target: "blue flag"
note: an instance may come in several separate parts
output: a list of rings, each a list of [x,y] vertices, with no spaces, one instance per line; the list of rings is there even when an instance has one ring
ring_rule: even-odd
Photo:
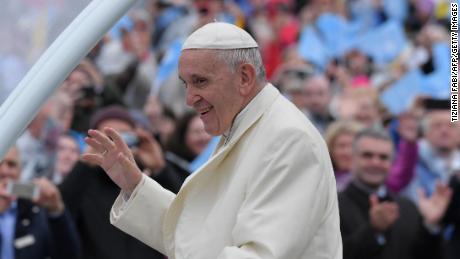
[[[189,171],[192,172],[196,171],[199,168],[208,161],[220,140],[220,137],[213,137],[203,152],[199,155],[190,163],[189,167]]]
[[[432,46],[432,51],[434,67],[434,71],[426,76],[421,86],[421,92],[426,95],[439,99],[446,99],[450,98],[450,49],[448,44],[444,43],[437,43]]]
[[[328,50],[330,55],[336,57],[342,56],[348,49],[349,38],[353,38],[351,29],[352,29],[348,22],[341,17],[335,14],[329,13],[324,13],[318,18],[316,22],[316,26],[326,44]]]
[[[380,96],[381,101],[390,112],[392,115],[397,115],[407,110],[413,101],[420,91],[420,87],[424,79],[424,77],[421,71],[417,69],[407,72],[401,79],[384,91]]]
[[[367,54],[371,56],[377,64],[387,64],[391,62],[403,51],[405,47],[407,42],[405,33],[402,24],[398,22],[392,21],[387,21],[387,22],[378,27],[362,36],[358,39],[357,48]]]
[[[325,68],[329,60],[328,50],[324,43],[319,36],[312,26],[306,26],[302,31],[300,37],[298,48],[299,53],[301,57],[313,64],[317,66],[321,70]]]
[[[384,0],[383,3],[383,8],[385,12],[389,18],[390,19],[401,22],[404,22],[408,14],[408,10],[409,6],[407,0]]]
[[[177,70],[182,47],[183,41],[182,39],[176,39],[171,45],[168,49],[165,55],[161,61],[159,65],[156,73],[155,80],[153,85],[154,89],[153,88],[153,93],[157,93],[162,86],[165,81]]]

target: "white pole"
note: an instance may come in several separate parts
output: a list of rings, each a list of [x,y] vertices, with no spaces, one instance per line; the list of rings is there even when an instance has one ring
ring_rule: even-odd
[[[102,37],[137,0],[93,0],[73,21],[45,52],[30,70],[15,89],[4,102],[0,108],[0,158],[2,158],[8,150],[14,143],[37,113],[42,105],[73,69],[77,66],[80,61]]]

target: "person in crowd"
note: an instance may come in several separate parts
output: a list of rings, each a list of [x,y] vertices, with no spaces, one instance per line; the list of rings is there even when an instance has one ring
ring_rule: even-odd
[[[54,172],[52,176],[52,181],[57,184],[60,184],[63,180],[71,171],[79,159],[80,153],[80,148],[79,144],[75,138],[70,134],[62,134],[58,140],[56,158],[55,168]]]
[[[152,23],[147,11],[140,9],[134,9],[129,12],[127,18],[131,26],[126,26],[120,29],[121,39],[114,38],[107,40],[99,55],[96,59],[97,64],[105,78],[106,84],[104,89],[104,93],[109,93],[118,102],[115,104],[121,104],[131,109],[138,110],[142,110],[148,98],[152,83],[155,79],[156,63],[155,53],[151,50],[151,41]]]
[[[150,125],[150,129],[159,141],[163,148],[169,140],[171,136],[175,130],[176,121],[176,117],[174,113],[166,107],[161,104],[157,96],[152,95],[148,98],[144,107],[143,112],[147,118]]]
[[[179,74],[187,93],[186,103],[199,113],[206,131],[212,135],[223,135],[211,159],[187,179],[177,195],[161,187],[158,183],[142,174],[121,135],[114,129],[90,130],[86,142],[96,150],[83,155],[84,160],[101,166],[111,178],[122,190],[110,213],[111,222],[117,227],[136,237],[171,258],[278,258],[342,258],[342,250],[336,189],[332,166],[323,138],[305,116],[272,85],[267,83],[257,43],[247,32],[236,26],[227,23],[213,22],[202,27],[189,36],[183,45],[179,65]]]
[[[89,122],[91,117],[99,107],[100,102],[98,94],[96,90],[94,80],[89,72],[81,66],[77,66],[68,76],[61,86],[64,92],[70,96],[73,101],[74,106],[74,110],[71,125],[71,129],[81,133],[85,132],[89,127]]]
[[[390,171],[386,181],[386,187],[394,193],[399,193],[411,180],[415,172],[415,168],[417,161],[417,150],[418,129],[415,117],[408,113],[400,116],[399,124],[396,130],[400,141],[396,144],[398,148],[395,152]],[[325,138],[327,143],[334,168],[338,190],[343,191],[353,179],[352,170],[352,144],[357,133],[365,128],[363,125],[355,121],[341,120],[331,124],[326,131]]]
[[[58,122],[50,115],[53,108],[52,102],[47,102],[38,112],[22,135],[17,139],[17,147],[21,155],[22,169],[21,180],[29,181],[37,177],[49,177],[53,171],[54,167],[58,138],[62,131],[62,130]]]
[[[17,146],[12,146],[0,162],[0,259],[44,259],[48,258],[65,259],[79,258],[80,252],[80,241],[74,224],[64,204],[58,189],[50,182],[44,178],[39,178],[32,181],[38,190],[37,197],[22,198],[18,198],[8,191],[8,185],[16,182],[20,179],[21,169],[21,163]]]
[[[337,118],[344,119],[350,119],[355,120],[367,127],[377,127],[382,126],[382,116],[377,92],[373,89],[369,88],[354,88],[352,89],[348,89],[335,96],[334,104],[332,104],[332,109]]]
[[[64,201],[75,221],[77,228],[82,240],[82,250],[83,258],[114,259],[131,258],[145,259],[165,258],[161,254],[128,235],[111,226],[107,218],[113,201],[119,193],[119,189],[102,170],[101,168],[94,164],[78,161],[59,187]],[[119,106],[109,106],[98,111],[91,119],[91,128],[101,129],[111,127],[123,134],[136,154],[135,156],[144,173],[152,175],[162,167],[164,163],[159,146],[148,133],[135,131],[136,126],[130,114],[123,108]]]
[[[315,126],[320,132],[320,133],[324,133],[329,124],[334,121],[334,117],[331,114],[329,108],[331,102],[332,96],[330,82],[325,76],[321,75],[315,75],[305,81],[304,87],[305,103],[306,110],[309,117],[312,122]]]
[[[361,87],[371,87],[371,78],[373,67],[372,59],[364,53],[356,49],[352,49],[344,55],[344,65],[348,72],[349,78],[346,87],[358,88]]]
[[[450,180],[449,185],[453,192],[451,201],[448,208],[443,221],[444,224],[449,227],[453,227],[453,233],[449,233],[448,239],[446,243],[445,252],[445,259],[453,259],[457,258],[460,252],[460,174],[458,169]]]
[[[364,127],[355,121],[341,120],[330,124],[325,134],[325,141],[326,141],[334,169],[335,176],[337,185],[337,189],[339,192],[344,190],[352,179],[351,171],[352,163],[352,144],[356,134]]]
[[[165,168],[158,173],[154,178],[157,181],[165,188],[177,194],[185,179],[190,175],[190,164],[207,146],[212,137],[205,131],[204,125],[199,116],[196,112],[191,111],[185,114],[177,123],[176,129],[171,137],[169,142],[166,147],[165,152],[165,158],[166,164]]]
[[[387,180],[387,186],[392,192],[397,193],[401,192],[407,185],[407,184],[411,182],[416,170],[416,166],[418,162],[418,152],[419,128],[419,122],[415,111],[411,110],[397,116],[396,125],[394,129],[393,139],[395,146],[395,157],[393,163],[393,165]]]
[[[422,188],[429,196],[433,193],[436,187],[436,182],[442,182],[447,183],[452,176],[460,167],[460,152],[457,148],[456,139],[458,128],[458,124],[450,123],[449,101],[439,101],[439,105],[428,107],[426,113],[421,122],[423,138],[418,142],[418,161],[416,167],[414,176],[403,191],[405,195],[415,201],[417,196],[417,189]]]
[[[375,258],[409,259],[414,258],[440,258],[442,250],[441,222],[451,198],[452,192],[448,185],[438,184],[429,199],[424,192],[419,192],[418,209],[413,202],[400,196],[394,195],[384,186],[390,170],[394,153],[392,140],[387,133],[381,130],[368,129],[358,133],[353,144],[353,160],[352,171],[354,178],[352,182],[339,196],[341,226],[344,248],[344,259]]]
[[[314,75],[313,69],[303,63],[297,62],[293,62],[291,63],[286,63],[281,65],[274,76],[274,81],[276,85],[282,94],[288,99],[300,110],[307,115],[306,105],[305,90],[305,81],[309,78]]]

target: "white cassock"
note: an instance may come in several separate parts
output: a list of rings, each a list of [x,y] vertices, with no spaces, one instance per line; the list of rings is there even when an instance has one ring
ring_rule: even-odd
[[[321,136],[304,115],[279,93],[271,84],[267,84],[235,119],[227,143],[222,140],[212,158],[186,180],[177,196],[162,187],[145,175],[128,200],[122,192],[114,203],[110,216],[112,224],[173,259],[298,259],[342,259],[342,243],[340,231],[338,205],[335,180],[327,148]]]

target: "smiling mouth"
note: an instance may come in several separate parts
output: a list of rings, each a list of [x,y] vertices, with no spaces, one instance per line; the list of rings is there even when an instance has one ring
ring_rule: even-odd
[[[204,109],[203,108],[200,112],[199,111],[200,115],[204,115],[208,113],[212,108],[213,107],[209,107]]]

